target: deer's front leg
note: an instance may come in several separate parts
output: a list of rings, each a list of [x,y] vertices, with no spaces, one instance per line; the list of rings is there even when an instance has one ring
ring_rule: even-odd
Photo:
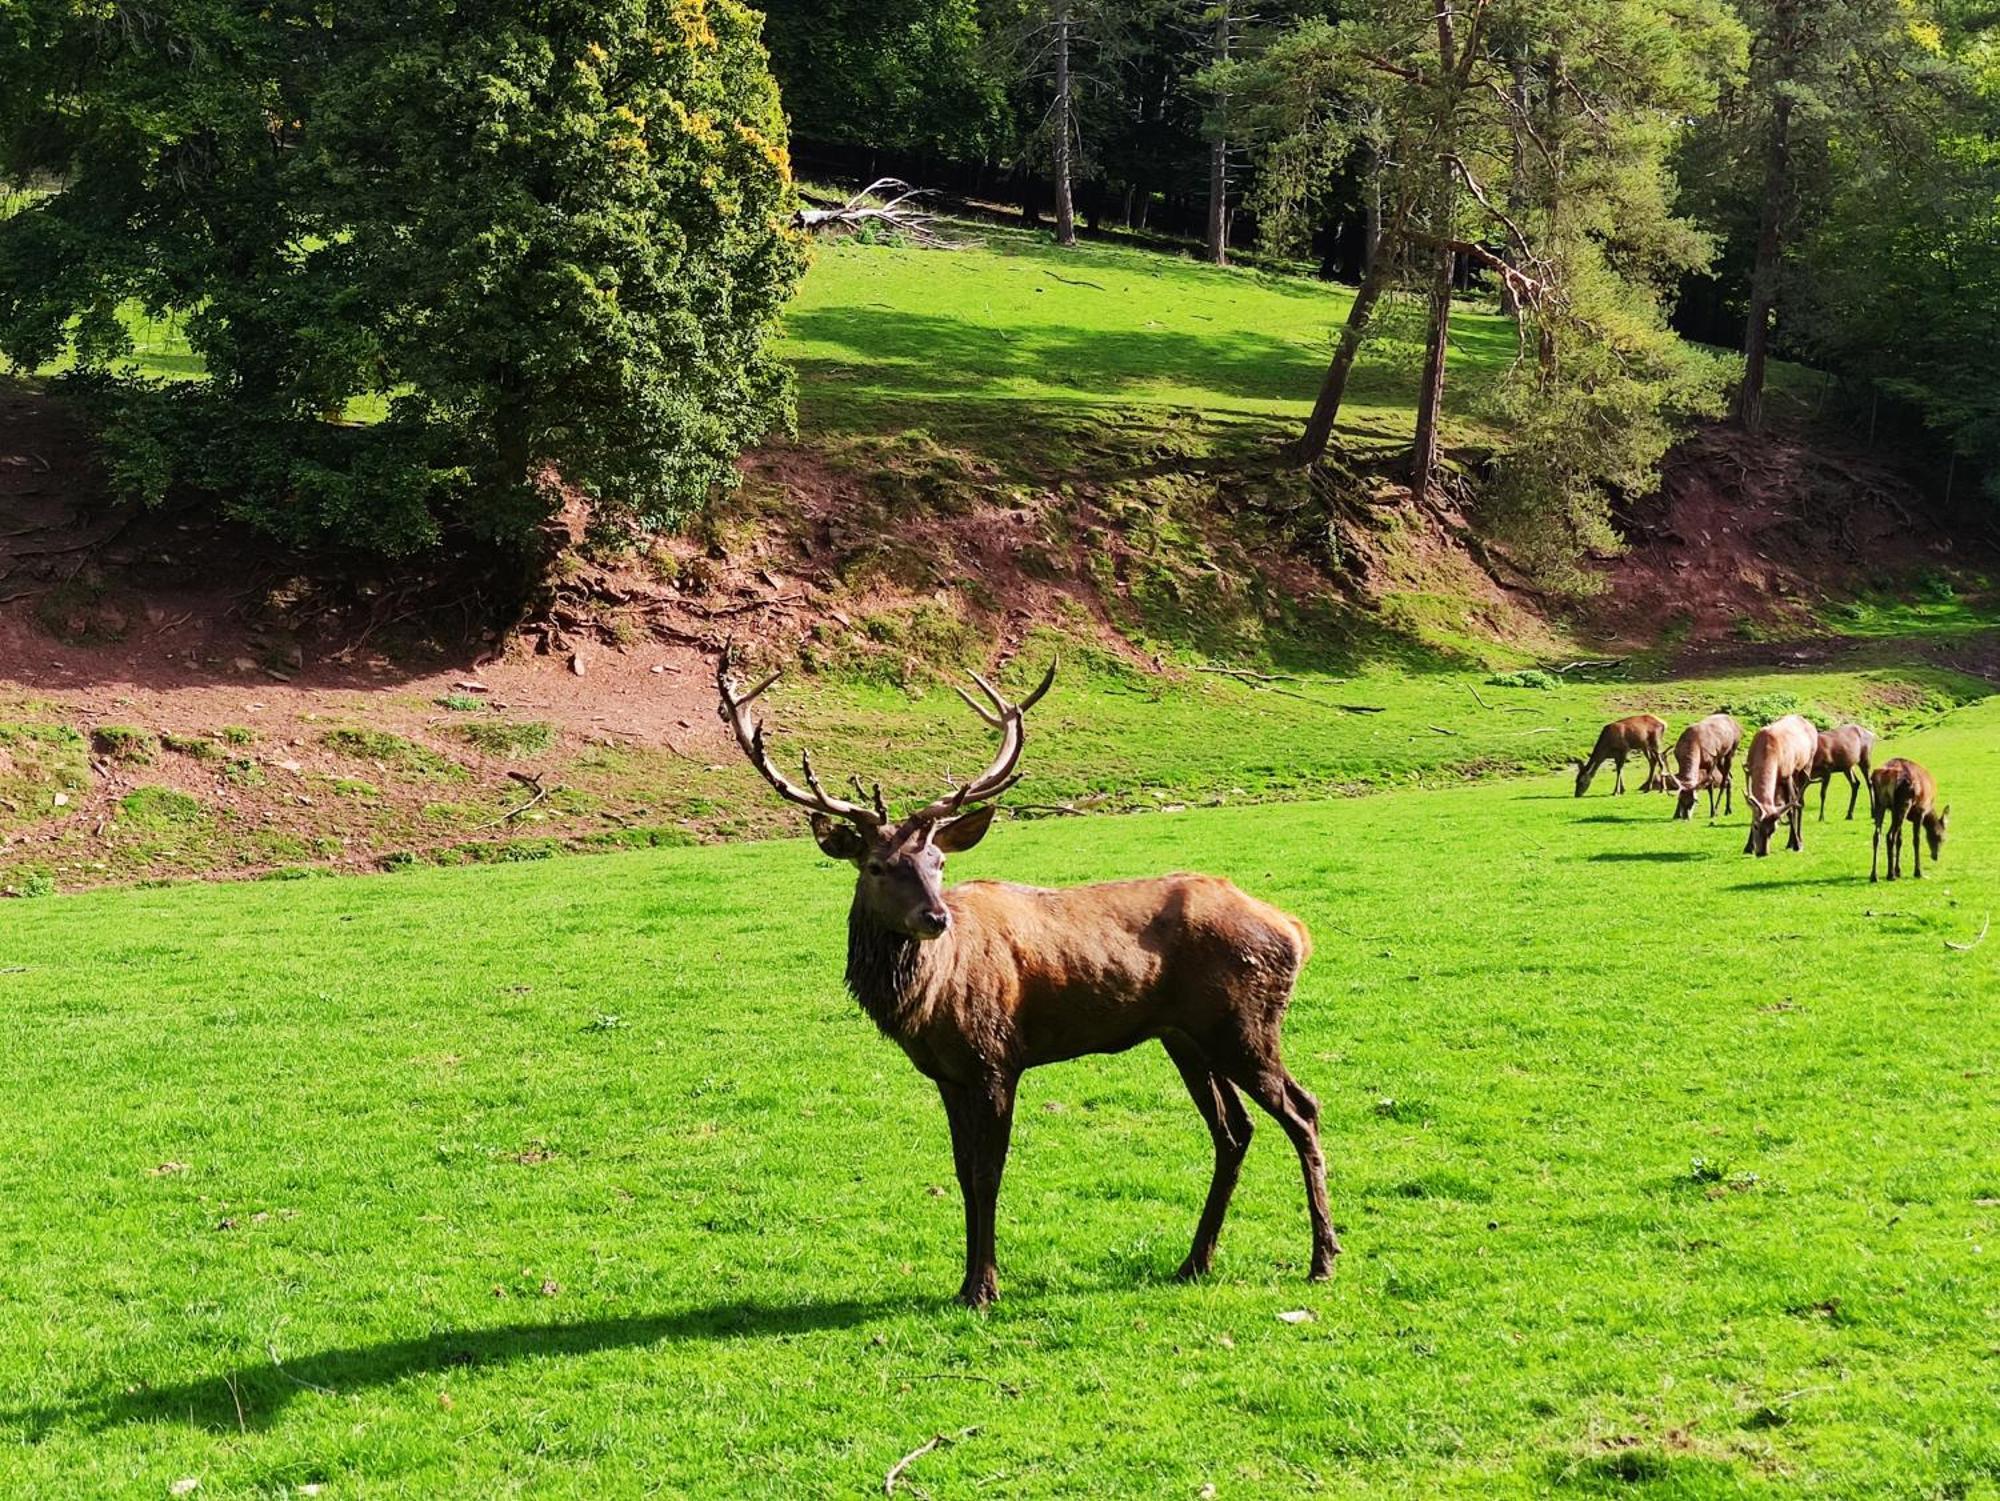
[[[965,1207],[966,1241],[965,1277],[957,1298],[969,1307],[983,1308],[998,1297],[995,1221],[998,1193],[1010,1142],[1014,1092],[1014,1081],[994,1077],[969,1086],[939,1082],[952,1129],[954,1156]]]

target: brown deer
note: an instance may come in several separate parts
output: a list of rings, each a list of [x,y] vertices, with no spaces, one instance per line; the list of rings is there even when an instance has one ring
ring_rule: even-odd
[[[1302,1167],[1312,1234],[1310,1278],[1327,1278],[1340,1248],[1328,1207],[1316,1101],[1289,1074],[1280,1056],[1280,1025],[1311,942],[1302,923],[1220,879],[1191,873],[1054,890],[985,881],[943,886],[943,860],[980,842],[994,817],[994,800],[1017,781],[1026,713],[1052,685],[1055,664],[1032,693],[1014,705],[975,673],[985,706],[960,689],[960,697],[1002,736],[994,760],[980,775],[898,821],[891,818],[878,785],[867,803],[829,796],[803,756],[803,789],[776,770],[749,707],[779,674],[739,693],[726,652],[716,671],[722,713],[748,760],[781,797],[807,810],[814,836],[825,855],[854,863],[859,873],[848,922],[847,986],[865,1011],[941,1091],[965,1210],[965,1273],[958,1299],[979,1308],[998,1297],[994,1220],[1019,1078],[1028,1068],[1160,1040],[1179,1071],[1214,1141],[1214,1173],[1181,1278],[1206,1274],[1251,1135],[1239,1088],[1274,1118],[1292,1141]]]
[[[1874,826],[1874,852],[1871,858],[1871,882],[1877,881],[1885,816],[1892,819],[1888,837],[1888,880],[1901,877],[1903,839],[1906,822],[1920,825],[1922,837],[1911,839],[1916,851],[1914,878],[1922,879],[1922,839],[1928,840],[1933,861],[1939,860],[1947,831],[1949,807],[1936,811],[1936,784],[1930,773],[1918,763],[1898,757],[1872,772],[1870,779],[1871,809]]]
[[[1817,746],[1817,731],[1810,721],[1794,713],[1758,730],[1752,740],[1746,766],[1746,797],[1751,809],[1750,830],[1744,853],[1767,856],[1770,838],[1781,817],[1787,820],[1789,828],[1788,850],[1802,850],[1803,792]]]
[[[1851,786],[1847,819],[1853,819],[1859,792],[1864,784],[1872,784],[1870,758],[1875,736],[1865,728],[1851,723],[1832,731],[1817,732],[1817,747],[1808,779],[1818,781],[1820,791],[1819,820],[1824,821],[1828,787],[1833,774],[1843,774]]]
[[[1641,791],[1652,791],[1664,784],[1665,762],[1662,747],[1667,724],[1652,714],[1640,714],[1609,723],[1602,728],[1589,758],[1577,760],[1575,795],[1582,798],[1602,763],[1615,762],[1614,795],[1624,793],[1623,770],[1628,756],[1643,755],[1648,765],[1648,775]]]
[[[1719,795],[1725,814],[1733,812],[1733,761],[1742,741],[1742,726],[1727,713],[1716,713],[1688,726],[1676,741],[1673,753],[1679,768],[1678,774],[1666,780],[1666,787],[1678,793],[1673,819],[1690,819],[1698,791],[1707,790],[1709,818],[1714,819]]]

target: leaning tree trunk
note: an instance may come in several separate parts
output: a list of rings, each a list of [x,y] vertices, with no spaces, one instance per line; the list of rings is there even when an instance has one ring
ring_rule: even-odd
[[[1335,352],[1303,434],[1295,446],[1294,457],[1307,465],[1315,464],[1324,456],[1336,425],[1346,385],[1376,307],[1390,277],[1395,258],[1386,229],[1376,237],[1369,252],[1368,267],[1357,290]]]
[[[1075,246],[1076,237],[1072,176],[1073,106],[1070,54],[1072,12],[1066,2],[1059,10],[1055,24],[1054,57],[1054,78],[1055,82],[1053,163],[1056,201],[1056,241],[1061,246]]]
[[[1228,208],[1228,147],[1226,125],[1227,94],[1217,97],[1214,135],[1209,148],[1209,174],[1205,255],[1212,264],[1226,265],[1228,261],[1229,221]],[[1228,62],[1232,41],[1232,18],[1229,0],[1224,0],[1218,9],[1211,54],[1212,60],[1218,64]]]

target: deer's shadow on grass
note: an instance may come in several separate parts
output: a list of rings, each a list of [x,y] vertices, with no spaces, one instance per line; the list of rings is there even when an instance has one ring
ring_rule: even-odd
[[[885,1316],[938,1309],[939,1299],[901,1297],[770,1306],[746,1301],[713,1304],[669,1313],[558,1323],[520,1323],[473,1329],[449,1329],[410,1339],[331,1349],[291,1359],[256,1361],[226,1373],[162,1387],[147,1387],[0,1413],[0,1422],[33,1442],[67,1421],[100,1431],[128,1424],[175,1423],[220,1431],[264,1429],[276,1421],[288,1404],[303,1393],[338,1396],[456,1369],[481,1370],[524,1360],[579,1356],[664,1343],[710,1343],[775,1338],[854,1327]]]
[[[1658,851],[1615,851],[1594,853],[1585,858],[1592,862],[1660,862],[1673,863],[1702,860],[1708,858],[1708,852],[1697,850],[1662,850]]]

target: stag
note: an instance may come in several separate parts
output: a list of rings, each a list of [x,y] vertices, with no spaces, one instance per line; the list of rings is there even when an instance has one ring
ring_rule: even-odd
[[[1850,785],[1850,801],[1846,819],[1853,820],[1859,792],[1864,784],[1872,784],[1870,758],[1875,736],[1865,728],[1850,723],[1836,730],[1817,732],[1817,745],[1808,780],[1818,782],[1820,791],[1819,820],[1824,821],[1828,788],[1832,775],[1843,774]]]
[[[1937,786],[1931,774],[1918,763],[1897,757],[1870,774],[1871,810],[1874,826],[1874,852],[1871,858],[1871,883],[1878,879],[1885,816],[1891,819],[1888,837],[1888,879],[1892,881],[1901,877],[1903,841],[1906,823],[1917,823],[1923,837],[1911,839],[1916,851],[1914,878],[1922,879],[1922,841],[1927,838],[1934,863],[1940,857],[1947,831],[1949,807],[1936,811]]]
[[[1780,818],[1786,818],[1789,827],[1788,850],[1802,850],[1803,793],[1817,746],[1817,731],[1810,721],[1798,715],[1789,715],[1756,731],[1749,750],[1746,771],[1746,797],[1751,809],[1751,823],[1744,853],[1767,856],[1771,837]]]
[[[1290,1074],[1280,1056],[1280,1025],[1311,943],[1302,923],[1218,878],[1190,874],[1054,890],[979,881],[944,887],[944,858],[976,846],[994,820],[995,800],[1018,780],[1026,713],[1050,689],[1056,666],[1016,705],[974,673],[984,703],[959,688],[958,694],[1001,738],[986,770],[900,820],[892,818],[878,784],[864,802],[830,796],[803,755],[803,788],[776,770],[750,707],[779,674],[738,692],[726,652],[716,671],[722,713],[751,764],[783,799],[805,809],[819,849],[858,868],[848,925],[847,986],[866,1013],[941,1092],[965,1214],[965,1274],[958,1298],[980,1308],[998,1297],[995,1216],[1020,1076],[1029,1068],[1159,1040],[1177,1067],[1213,1139],[1214,1172],[1181,1278],[1206,1274],[1252,1132],[1239,1090],[1275,1119],[1290,1139],[1303,1171],[1312,1240],[1309,1276],[1327,1278],[1340,1248],[1328,1207],[1316,1101]]]
[[[1652,791],[1664,784],[1665,762],[1662,747],[1666,723],[1652,714],[1640,714],[1609,723],[1602,728],[1589,758],[1576,761],[1575,795],[1582,798],[1602,763],[1615,762],[1614,794],[1624,794],[1623,771],[1628,756],[1642,755],[1647,762],[1648,774],[1641,791]]]
[[[1740,724],[1726,713],[1716,713],[1687,727],[1676,741],[1673,753],[1679,768],[1678,774],[1666,780],[1666,787],[1678,793],[1673,819],[1690,819],[1698,791],[1707,790],[1710,819],[1714,819],[1719,796],[1726,814],[1733,812],[1733,762],[1743,737]]]

